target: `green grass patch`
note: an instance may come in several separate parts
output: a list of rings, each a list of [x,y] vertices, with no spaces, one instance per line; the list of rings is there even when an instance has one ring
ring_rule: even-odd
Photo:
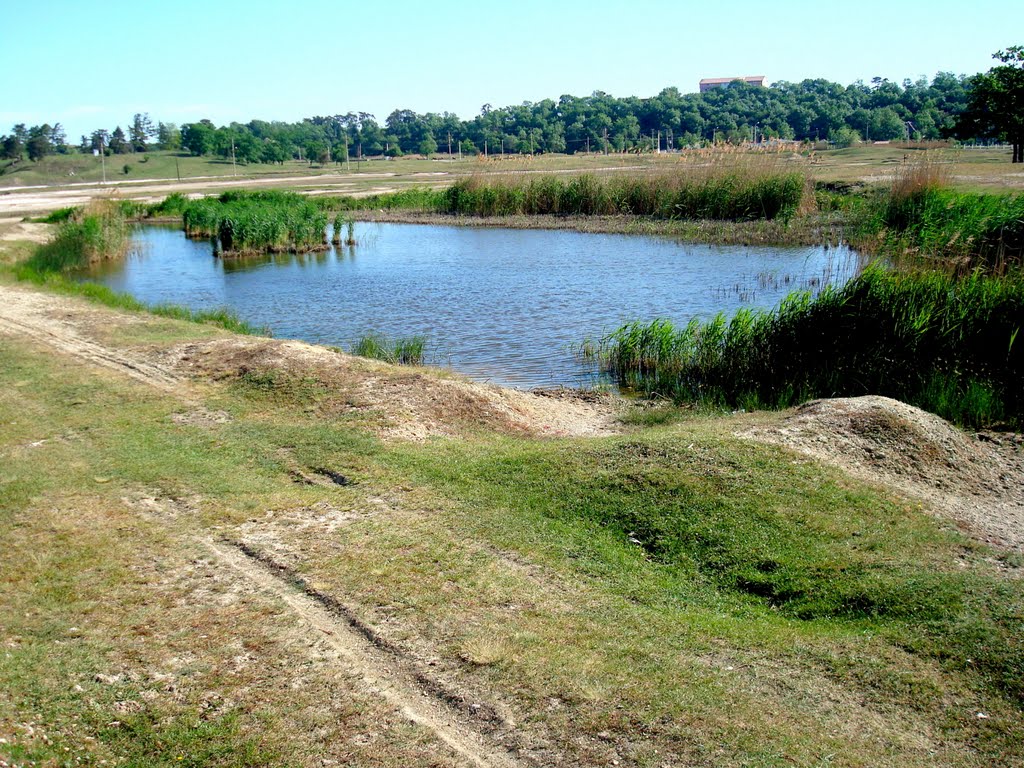
[[[423,336],[415,336],[392,339],[379,334],[368,334],[359,339],[352,347],[352,354],[400,365],[422,365],[424,360],[424,352],[427,339]]]
[[[591,575],[612,584],[629,599],[675,613],[699,606],[765,628],[780,621],[824,637],[877,632],[949,669],[975,676],[978,685],[992,685],[1014,699],[1024,694],[1024,626],[1014,585],[989,574],[963,570],[957,562],[967,543],[955,533],[942,531],[925,512],[885,500],[865,489],[846,486],[816,465],[794,465],[786,451],[724,441],[684,428],[682,434],[664,430],[592,445],[492,444],[485,447],[454,443],[419,452],[411,466],[416,476],[461,500],[502,545],[526,544],[566,556]]]

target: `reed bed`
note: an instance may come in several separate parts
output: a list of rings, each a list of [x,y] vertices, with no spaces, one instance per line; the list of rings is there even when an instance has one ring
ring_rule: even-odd
[[[741,310],[729,320],[722,313],[708,323],[695,320],[680,328],[665,320],[624,325],[598,343],[584,344],[583,356],[598,359],[620,384],[636,391],[720,406],[748,408],[790,406],[811,398],[876,394],[895,397],[967,426],[1024,425],[1024,340],[1017,341],[1024,321],[1024,276],[991,277],[976,273],[963,278],[940,272],[898,273],[872,267],[840,289],[828,288],[815,297],[805,292],[790,295],[772,312]]]
[[[451,214],[481,216],[548,215],[577,216],[609,216],[622,215],[667,219],[748,221],[757,220],[791,219],[812,195],[805,195],[809,185],[804,173],[769,164],[718,164],[628,175],[619,174],[603,176],[584,174],[566,177],[554,175],[535,175],[500,177],[471,177],[457,182],[445,191],[443,211]]]
[[[327,214],[318,206],[302,196],[293,193],[272,191],[254,192],[230,191],[215,199],[209,198],[194,201],[185,206],[182,214],[185,233],[192,238],[216,238],[225,255],[239,256],[267,252],[308,251],[326,247]]]
[[[919,262],[964,274],[978,269],[998,274],[1020,267],[1024,262],[1024,195],[971,193],[953,190],[947,166],[927,158],[920,162],[904,166],[896,176],[889,194],[883,198],[876,213],[874,228],[880,233],[875,245],[894,258]]]

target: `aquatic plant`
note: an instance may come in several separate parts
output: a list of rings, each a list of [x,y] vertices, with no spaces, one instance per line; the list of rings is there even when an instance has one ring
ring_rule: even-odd
[[[802,173],[771,168],[724,167],[713,171],[688,168],[631,175],[597,176],[589,173],[572,176],[475,177],[459,180],[445,191],[444,210],[451,214],[483,216],[539,215],[628,215],[668,219],[768,220],[791,218],[801,206],[807,182]]]
[[[774,312],[741,310],[729,319],[722,314],[707,322],[693,320],[681,328],[666,320],[625,324],[599,342],[583,345],[583,355],[597,359],[622,385],[644,393],[732,407],[786,407],[811,398],[871,394],[887,395],[922,407],[958,423],[977,426],[1004,422],[1019,426],[1024,418],[1024,352],[1017,340],[1024,321],[1024,277],[956,276],[938,272],[897,273],[873,267],[841,288],[827,288],[815,297],[806,291],[789,295]]]
[[[426,340],[424,336],[414,336],[395,339],[390,339],[380,334],[372,333],[361,337],[352,348],[352,354],[400,365],[419,365],[423,364]]]
[[[129,229],[121,204],[112,200],[97,200],[66,215],[61,214],[63,221],[50,241],[42,245],[26,262],[25,267],[42,273],[63,271],[83,267],[90,263],[121,257],[127,252],[129,245]]]
[[[208,198],[191,202],[183,210],[183,224],[186,234],[195,238],[217,237],[225,255],[243,255],[270,251],[311,250],[326,246],[327,216],[320,207],[303,197],[293,193],[272,191],[255,192],[233,191],[214,199]]]

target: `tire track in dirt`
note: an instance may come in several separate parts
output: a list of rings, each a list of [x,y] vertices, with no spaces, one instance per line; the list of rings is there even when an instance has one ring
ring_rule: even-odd
[[[79,335],[72,324],[51,317],[49,313],[61,306],[61,299],[0,285],[0,333],[25,337],[96,365],[120,372],[136,380],[170,393],[183,396],[183,379],[161,366],[89,340]]]
[[[232,542],[219,543],[207,540],[201,542],[219,562],[229,567],[251,584],[286,604],[295,616],[309,628],[322,634],[346,666],[360,675],[369,688],[387,701],[411,721],[429,730],[455,753],[479,768],[512,768],[523,764],[506,749],[485,735],[482,730],[506,724],[493,708],[485,704],[468,704],[461,695],[415,669],[415,665],[397,648],[356,617],[349,608],[332,597],[314,589],[305,581],[244,545]]]
[[[233,572],[235,577],[259,593],[283,603],[305,632],[320,637],[330,646],[339,664],[360,678],[369,691],[383,699],[410,721],[428,730],[453,753],[477,768],[518,768],[529,765],[500,743],[501,732],[510,733],[511,725],[494,707],[484,703],[472,703],[458,692],[427,675],[400,649],[358,618],[354,611],[336,598],[316,589],[299,575],[244,543],[227,540],[216,541],[206,536],[176,533],[185,542],[204,549],[217,564]],[[198,500],[185,502],[156,495],[133,500],[125,497],[124,502],[144,519],[172,531],[174,519],[195,509]]]

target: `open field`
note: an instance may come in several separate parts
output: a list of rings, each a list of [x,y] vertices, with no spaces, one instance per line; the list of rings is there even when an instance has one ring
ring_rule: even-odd
[[[530,394],[473,384],[441,371],[395,367],[304,344],[229,334],[212,326],[111,309],[20,285],[0,272],[0,579],[0,760],[12,765],[92,765],[677,766],[1013,766],[1024,762],[1024,629],[1020,588],[1024,562],[1024,447],[1015,435],[970,436],[918,411],[881,399],[830,402],[782,414],[709,414],[564,393]],[[25,257],[31,246],[0,239],[0,263]],[[0,233],[21,236],[21,225],[10,221]]]
[[[351,171],[339,166],[313,167],[294,161],[281,166],[249,166],[232,169],[231,164],[205,158],[177,157],[182,179],[178,182],[174,155],[150,152],[151,162],[144,164],[127,160],[137,170],[127,176],[108,173],[108,184],[102,185],[96,168],[70,178],[63,165],[81,161],[99,163],[95,158],[52,157],[42,162],[54,164],[36,170],[0,175],[0,217],[33,214],[70,205],[80,205],[95,197],[114,193],[125,198],[154,202],[175,191],[193,194],[218,193],[230,188],[288,188],[311,194],[365,195],[398,190],[411,185],[446,186],[466,174],[517,174],[584,171],[599,173],[628,173],[632,171],[671,169],[683,162],[694,164],[694,155],[590,155],[500,156],[453,159],[438,155],[433,159],[403,158],[351,164]],[[806,171],[817,181],[888,183],[905,158],[914,159],[922,151],[901,149],[896,145],[876,145],[816,153],[809,157],[783,152],[775,158],[782,168]],[[938,150],[938,156],[951,167],[951,181],[959,188],[993,191],[1024,189],[1024,173],[1009,163],[1009,150]],[[710,150],[698,155],[713,163],[717,152]]]

